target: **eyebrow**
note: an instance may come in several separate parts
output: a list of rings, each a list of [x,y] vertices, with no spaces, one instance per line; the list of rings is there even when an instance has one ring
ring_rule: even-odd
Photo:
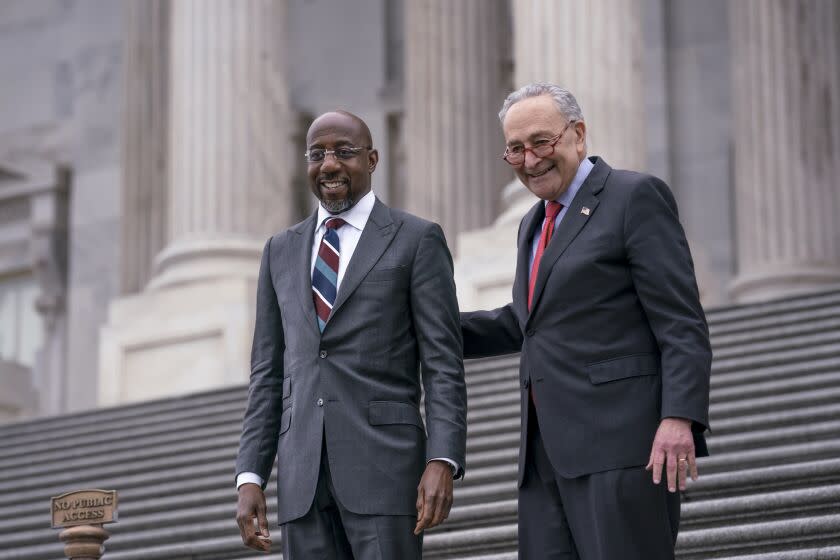
[[[334,142],[334,146],[339,147],[352,146],[356,146],[358,145],[349,139],[340,139]],[[322,148],[324,143],[318,142],[314,142],[306,146],[310,149],[317,148]]]
[[[526,137],[525,141],[532,141],[542,137],[551,138],[557,135],[552,132],[542,130],[533,133]],[[521,144],[524,142],[520,140],[515,140],[510,142],[505,145],[511,146]]]

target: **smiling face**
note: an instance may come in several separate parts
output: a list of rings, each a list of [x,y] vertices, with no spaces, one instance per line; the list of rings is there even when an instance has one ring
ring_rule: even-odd
[[[322,149],[333,151],[342,148],[364,148],[348,159],[341,159],[330,153],[322,161],[308,164],[308,176],[311,190],[326,210],[333,214],[342,212],[348,209],[371,190],[371,175],[378,161],[378,152],[371,148],[371,138],[369,130],[362,120],[348,113],[332,112],[320,116],[310,126],[307,136],[307,150]]]
[[[585,135],[586,129],[584,121],[576,121],[564,131],[562,138],[554,145],[554,153],[544,158],[536,157],[530,150],[526,151],[524,164],[513,167],[519,179],[533,194],[544,200],[557,200],[568,188],[574,178],[580,163],[586,154]],[[569,122],[560,111],[552,98],[548,94],[524,99],[511,106],[504,119],[503,128],[507,148],[523,146],[530,148],[537,144],[551,139],[561,133]]]

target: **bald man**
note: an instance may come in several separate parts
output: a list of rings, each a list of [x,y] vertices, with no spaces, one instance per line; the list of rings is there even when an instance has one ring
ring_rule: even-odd
[[[339,111],[318,116],[308,131],[306,158],[310,188],[321,204],[308,219],[270,238],[265,245],[259,275],[249,394],[236,466],[238,494],[237,518],[244,544],[260,551],[270,551],[264,491],[277,455],[278,512],[284,560],[335,559],[421,559],[423,530],[443,522],[451,508],[453,479],[462,476],[465,462],[466,402],[460,326],[451,258],[440,226],[386,206],[371,192],[371,177],[379,160],[367,125],[355,115]],[[425,424],[420,414],[421,366],[425,403]]]

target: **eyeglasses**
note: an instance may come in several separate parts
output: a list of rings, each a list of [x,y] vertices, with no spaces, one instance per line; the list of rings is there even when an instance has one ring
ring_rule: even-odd
[[[308,163],[319,163],[324,161],[328,155],[332,154],[338,160],[346,161],[354,158],[357,154],[363,150],[369,150],[373,147],[358,147],[346,146],[344,147],[340,147],[333,150],[318,148],[307,150],[304,155],[305,159]]]
[[[538,158],[543,158],[551,156],[554,152],[556,143],[560,140],[565,132],[577,120],[570,120],[560,133],[552,138],[539,140],[530,148],[523,146],[508,147],[501,157],[509,164],[513,166],[517,166],[523,164],[525,160],[526,152],[531,151],[534,156]]]

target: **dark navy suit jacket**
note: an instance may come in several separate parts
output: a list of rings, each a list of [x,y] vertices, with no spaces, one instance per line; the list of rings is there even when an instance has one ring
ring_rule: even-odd
[[[672,193],[664,182],[650,175],[613,169],[600,158],[592,158],[594,166],[553,235],[539,266],[531,312],[526,308],[531,240],[544,219],[544,205],[541,200],[523,217],[518,234],[518,259],[511,303],[496,310],[461,313],[461,322],[466,358],[521,352],[520,380],[523,426],[520,453],[520,485],[524,466],[529,389],[533,391],[540,428],[548,456],[560,475],[570,477],[647,464],[657,427],[664,416],[692,419],[698,457],[708,454],[702,433],[708,426],[709,385],[711,356],[707,324],[700,303],[691,256]]]

